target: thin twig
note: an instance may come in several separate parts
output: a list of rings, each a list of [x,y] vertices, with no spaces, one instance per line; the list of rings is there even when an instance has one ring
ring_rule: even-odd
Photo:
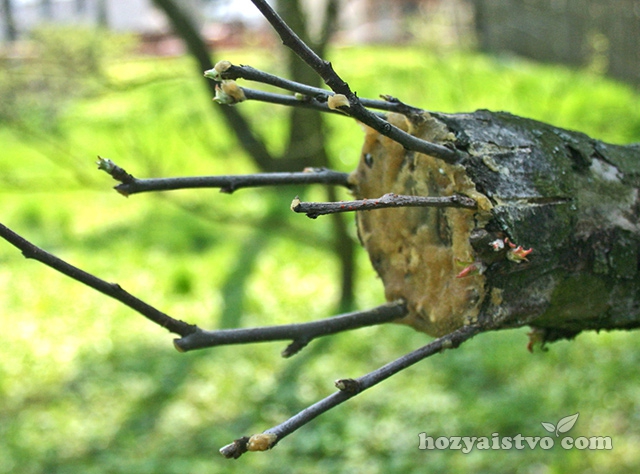
[[[199,331],[197,326],[189,324],[171,317],[132,295],[126,291],[116,283],[109,283],[93,275],[70,264],[36,246],[0,223],[0,236],[19,249],[26,258],[34,259],[48,266],[69,277],[119,301],[164,328],[183,337]]]
[[[478,324],[465,326],[389,363],[382,367],[356,379],[343,379],[336,381],[336,385],[340,390],[319,401],[298,413],[284,422],[261,433],[250,437],[243,437],[220,449],[221,454],[228,458],[239,458],[245,451],[264,450],[272,448],[282,439],[327,411],[414,364],[424,359],[447,349],[454,348],[478,334],[489,329]]]
[[[205,77],[214,77],[218,73],[220,78],[226,80],[230,79],[234,80],[239,78],[273,86],[282,89],[312,97],[322,102],[326,102],[329,95],[333,95],[331,91],[324,89],[315,87],[289,80],[257,69],[247,65],[236,65],[230,64],[227,68],[222,71],[205,71]]]
[[[177,349],[184,352],[196,349],[225,345],[286,340],[294,340],[282,353],[283,357],[288,357],[294,354],[304,347],[315,338],[349,330],[385,323],[398,319],[406,315],[406,305],[401,301],[393,303],[388,303],[366,311],[354,312],[336,316],[322,320],[296,324],[240,329],[229,329],[210,331],[201,330],[173,342]]]
[[[220,192],[231,193],[240,188],[253,187],[286,185],[315,184],[336,185],[350,188],[349,174],[321,168],[308,168],[302,172],[283,172],[261,173],[241,175],[181,177],[140,179],[136,178],[108,159],[99,157],[98,167],[103,170],[122,183],[114,188],[120,193],[126,196],[144,192],[173,190],[195,188],[220,188]]]
[[[456,150],[420,139],[394,126],[388,122],[367,110],[356,95],[334,70],[330,62],[324,60],[308,47],[282,19],[265,0],[251,0],[276,31],[282,40],[283,44],[291,49],[304,61],[317,72],[327,85],[337,94],[344,95],[349,105],[340,107],[346,114],[355,118],[382,134],[401,144],[407,149],[427,154],[439,158],[448,163],[456,163],[460,157]]]
[[[341,111],[330,109],[325,101],[318,101],[315,97],[307,96],[298,97],[291,95],[272,93],[261,91],[260,90],[241,87],[246,99],[255,101],[294,107],[310,108],[322,112],[345,115]]]
[[[221,72],[215,71],[205,71],[205,77],[219,77],[223,79],[242,79],[274,86],[298,94],[298,97],[278,94],[272,94],[252,89],[242,88],[245,93],[247,100],[255,100],[293,106],[307,106],[330,112],[336,112],[326,107],[321,107],[334,93],[328,90],[311,86],[286,79],[246,65],[235,65],[231,64]],[[416,114],[425,112],[421,109],[410,106],[389,95],[382,95],[383,100],[378,100],[362,98],[359,99],[362,105],[368,108],[395,112],[405,114]],[[284,99],[289,96],[290,100]]]
[[[245,100],[249,100],[293,107],[307,108],[326,113],[345,115],[342,110],[329,108],[327,101],[319,101],[316,97],[306,96],[296,96],[266,92],[255,89],[240,87],[244,94]],[[416,113],[412,107],[401,102],[396,99],[395,102],[364,100],[362,102],[371,102],[377,104],[371,108],[374,108],[387,111],[393,111],[407,115],[412,113]],[[381,112],[373,112],[383,120],[388,116]]]
[[[317,98],[309,96],[294,96],[290,95],[266,92],[260,90],[241,87],[245,100],[250,100],[292,107],[306,108],[316,110],[321,112],[335,114],[344,116],[346,114],[341,110],[329,108],[327,102],[317,100]],[[382,113],[374,113],[384,120],[386,115]],[[395,107],[390,107],[389,110],[391,110]]]
[[[401,195],[391,193],[387,193],[379,198],[348,201],[332,202],[301,202],[297,196],[291,204],[291,208],[294,212],[301,213],[305,213],[309,217],[313,219],[321,215],[357,211],[365,211],[385,208],[404,207],[439,207],[437,208],[449,207],[475,209],[477,205],[476,201],[466,196],[455,194],[451,196],[433,197],[423,196]]]

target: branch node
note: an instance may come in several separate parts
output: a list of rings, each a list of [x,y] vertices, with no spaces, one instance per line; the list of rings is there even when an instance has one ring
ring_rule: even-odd
[[[345,95],[341,94],[335,94],[328,97],[327,104],[330,110],[339,110],[350,107],[350,103],[348,99]]]
[[[290,207],[290,209],[294,212],[299,212],[300,204],[301,206],[301,201],[298,195],[296,195],[292,201]]]
[[[277,435],[272,433],[262,433],[258,434],[251,436],[247,444],[247,451],[265,451],[272,448],[276,444],[277,440]]]
[[[178,352],[182,353],[186,352],[179,344],[179,339],[174,339],[173,343],[174,347]]]
[[[98,161],[95,163],[98,165],[98,169],[102,170],[106,172],[114,179],[124,184],[130,184],[135,182],[136,178],[129,174],[122,168],[116,165],[112,160],[98,156]]]
[[[350,378],[345,379],[339,379],[334,382],[335,386],[340,390],[347,393],[352,394],[360,393],[361,387],[360,383],[357,380]]]
[[[217,103],[223,105],[234,105],[246,100],[245,94],[242,88],[233,80],[224,80],[215,86],[216,93],[213,100]]]
[[[444,340],[442,343],[441,348],[439,352],[442,353],[449,349],[455,348],[452,340],[448,339],[449,340]]]
[[[243,454],[248,451],[247,446],[250,438],[245,436],[235,440],[231,443],[221,448],[219,451],[221,455],[228,459],[237,459]]]
[[[213,69],[210,69],[204,72],[204,76],[215,81],[220,81],[223,79],[222,74],[230,68],[232,67],[232,63],[225,60],[223,60],[216,63]]]
[[[300,338],[293,340],[281,353],[282,358],[288,358],[296,354],[301,350],[308,345],[311,340],[310,338]]]

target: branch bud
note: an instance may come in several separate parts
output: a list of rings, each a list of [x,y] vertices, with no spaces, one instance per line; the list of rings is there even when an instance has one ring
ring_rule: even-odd
[[[231,80],[226,80],[217,85],[216,86],[216,94],[213,100],[218,103],[224,105],[233,105],[246,100],[244,92],[240,86],[238,86],[236,82]]]
[[[335,110],[339,109],[343,107],[350,107],[349,101],[345,95],[341,94],[335,94],[328,97],[327,104],[330,109]]]
[[[262,433],[251,436],[247,444],[247,451],[264,451],[269,449],[275,444],[277,440],[277,436],[272,433]]]
[[[204,76],[210,79],[217,81],[222,81],[222,74],[226,71],[232,66],[231,62],[224,60],[217,62],[213,69],[210,69],[204,72]]]

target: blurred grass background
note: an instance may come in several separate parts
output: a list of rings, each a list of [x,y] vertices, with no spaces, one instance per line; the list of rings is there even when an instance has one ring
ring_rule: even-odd
[[[262,431],[334,391],[333,379],[358,376],[428,342],[427,337],[404,327],[385,325],[315,341],[290,361],[279,358],[284,343],[257,344],[178,354],[171,345],[172,336],[121,305],[22,256],[12,246],[0,243],[0,347],[0,473],[86,473],[346,472],[355,473],[456,472],[552,473],[569,472],[637,472],[640,467],[640,399],[637,333],[581,334],[575,341],[554,343],[547,352],[527,353],[526,329],[479,336],[459,349],[426,360],[324,415],[281,442],[273,452],[246,455],[236,461],[225,461],[216,450],[239,436]],[[44,60],[26,64],[5,63],[0,71],[0,205],[3,223],[51,252],[126,289],[172,315],[207,328],[263,325],[312,320],[334,314],[339,292],[328,221],[293,215],[287,208],[296,193],[309,200],[322,195],[318,189],[242,190],[230,196],[209,189],[133,196],[126,199],[109,189],[115,183],[93,165],[97,154],[108,157],[138,177],[243,173],[256,171],[218,117],[190,59],[125,57],[102,48],[89,69],[58,60],[65,50],[64,42],[93,41],[93,32],[44,31],[42,42],[54,48]],[[460,51],[443,54],[419,47],[332,48],[329,59],[362,98],[391,94],[410,104],[437,111],[462,112],[481,108],[510,111],[617,143],[640,141],[640,95],[629,87],[583,72]],[[547,436],[540,422],[553,422],[578,411],[580,416],[571,436],[612,436],[614,451],[517,450],[505,451],[418,451],[418,433],[434,436]],[[337,168],[348,172],[356,166],[363,134],[356,122],[327,116]],[[286,111],[276,106],[248,103],[240,106],[275,151],[284,146]],[[358,255],[357,306],[365,309],[383,302],[382,288],[362,250]],[[224,58],[277,73],[282,72],[280,52],[254,49],[228,51]]]

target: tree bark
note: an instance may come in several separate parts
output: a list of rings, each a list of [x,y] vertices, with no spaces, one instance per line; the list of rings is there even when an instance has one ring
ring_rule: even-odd
[[[358,198],[374,198],[388,192],[434,196],[458,193],[477,199],[477,210],[456,209],[410,208],[358,213],[359,236],[383,282],[388,300],[406,299],[410,314],[401,321],[436,337],[478,320],[498,329],[528,325],[538,328],[538,339],[544,342],[575,335],[583,330],[640,328],[640,279],[638,274],[640,247],[640,145],[618,146],[597,141],[583,134],[504,113],[481,111],[469,114],[417,114],[409,119],[391,114],[388,119],[419,137],[463,151],[461,162],[452,166],[429,156],[411,152],[369,129],[359,166],[352,176]]]

